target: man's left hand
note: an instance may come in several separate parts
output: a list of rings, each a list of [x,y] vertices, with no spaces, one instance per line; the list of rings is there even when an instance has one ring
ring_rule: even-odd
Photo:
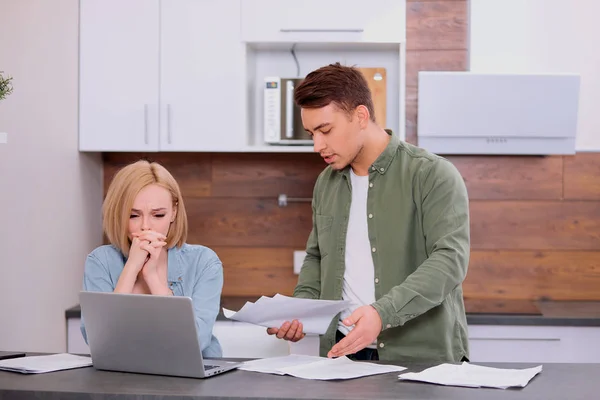
[[[327,356],[331,358],[334,357],[339,357],[350,354],[356,353],[374,342],[381,331],[382,325],[381,318],[375,308],[370,305],[358,307],[348,318],[342,321],[347,326],[356,325],[346,337],[332,347]]]

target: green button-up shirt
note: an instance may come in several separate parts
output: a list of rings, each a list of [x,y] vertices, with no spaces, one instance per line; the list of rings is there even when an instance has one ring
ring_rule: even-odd
[[[368,232],[374,265],[375,282],[364,282],[374,285],[376,302],[372,304],[382,319],[382,330],[377,339],[377,348],[381,360],[459,361],[468,355],[467,325],[463,299],[462,284],[467,272],[470,250],[469,208],[467,191],[460,173],[448,160],[406,143],[388,131],[391,136],[388,146],[369,168],[369,188],[366,213],[373,216],[368,219]],[[345,248],[351,198],[350,166],[338,172],[328,167],[319,176],[315,184],[312,202],[313,226],[307,242],[305,258],[294,293],[295,297],[335,300],[341,300],[345,265]],[[320,355],[324,357],[334,344],[339,314],[332,321],[325,335],[320,337]]]

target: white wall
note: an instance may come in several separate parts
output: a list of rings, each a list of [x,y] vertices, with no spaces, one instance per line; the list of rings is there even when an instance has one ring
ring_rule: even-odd
[[[14,93],[0,103],[0,132],[8,132],[8,144],[0,144],[0,350],[43,351],[53,352],[66,351],[66,328],[64,310],[78,304],[78,293],[81,287],[83,265],[86,254],[102,242],[101,225],[102,176],[100,156],[78,153],[77,119],[78,113],[78,0],[47,1],[37,0],[0,0],[0,69],[14,78]]]
[[[600,53],[598,49],[600,37],[600,24],[597,19],[600,14],[600,0],[470,0],[470,70],[476,72],[500,72],[579,73],[581,77],[580,102],[577,138],[577,151],[600,151],[600,113],[597,108],[600,103]]]

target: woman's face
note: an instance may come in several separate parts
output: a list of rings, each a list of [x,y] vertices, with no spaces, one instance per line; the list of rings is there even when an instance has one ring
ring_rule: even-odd
[[[139,192],[134,201],[130,215],[129,224],[128,235],[131,240],[133,233],[138,233],[149,230],[157,232],[167,236],[171,224],[175,218],[176,212],[170,192],[166,188],[153,184],[146,187]]]

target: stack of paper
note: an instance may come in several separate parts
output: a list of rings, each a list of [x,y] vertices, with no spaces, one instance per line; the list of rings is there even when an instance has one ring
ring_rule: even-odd
[[[387,365],[363,362],[355,362],[344,356],[335,359],[322,357],[301,355],[289,355],[289,356],[266,358],[244,362],[238,369],[249,371],[282,375],[289,375],[305,379],[322,380],[349,379],[372,375],[381,374],[392,372],[397,372],[407,369],[401,366]]]
[[[9,359],[0,361],[0,370],[30,374],[44,373],[62,370],[93,366],[91,357],[72,355],[74,354],[62,353],[52,355],[24,357]]]
[[[464,362],[460,365],[448,364],[443,364],[429,368],[419,373],[407,373],[399,375],[399,379],[404,380],[412,380],[450,386],[479,387],[499,388],[504,389],[511,387],[525,387],[534,376],[541,372],[542,366],[520,370],[516,369],[503,369],[474,365]]]
[[[248,302],[238,311],[236,312],[223,308],[223,313],[227,318],[243,322],[251,323],[259,326],[279,328],[285,321],[292,321],[296,319],[303,324],[303,333],[324,334],[332,321],[333,317],[350,305],[350,301],[304,299],[285,296],[278,294],[271,298],[263,296],[254,303]]]

